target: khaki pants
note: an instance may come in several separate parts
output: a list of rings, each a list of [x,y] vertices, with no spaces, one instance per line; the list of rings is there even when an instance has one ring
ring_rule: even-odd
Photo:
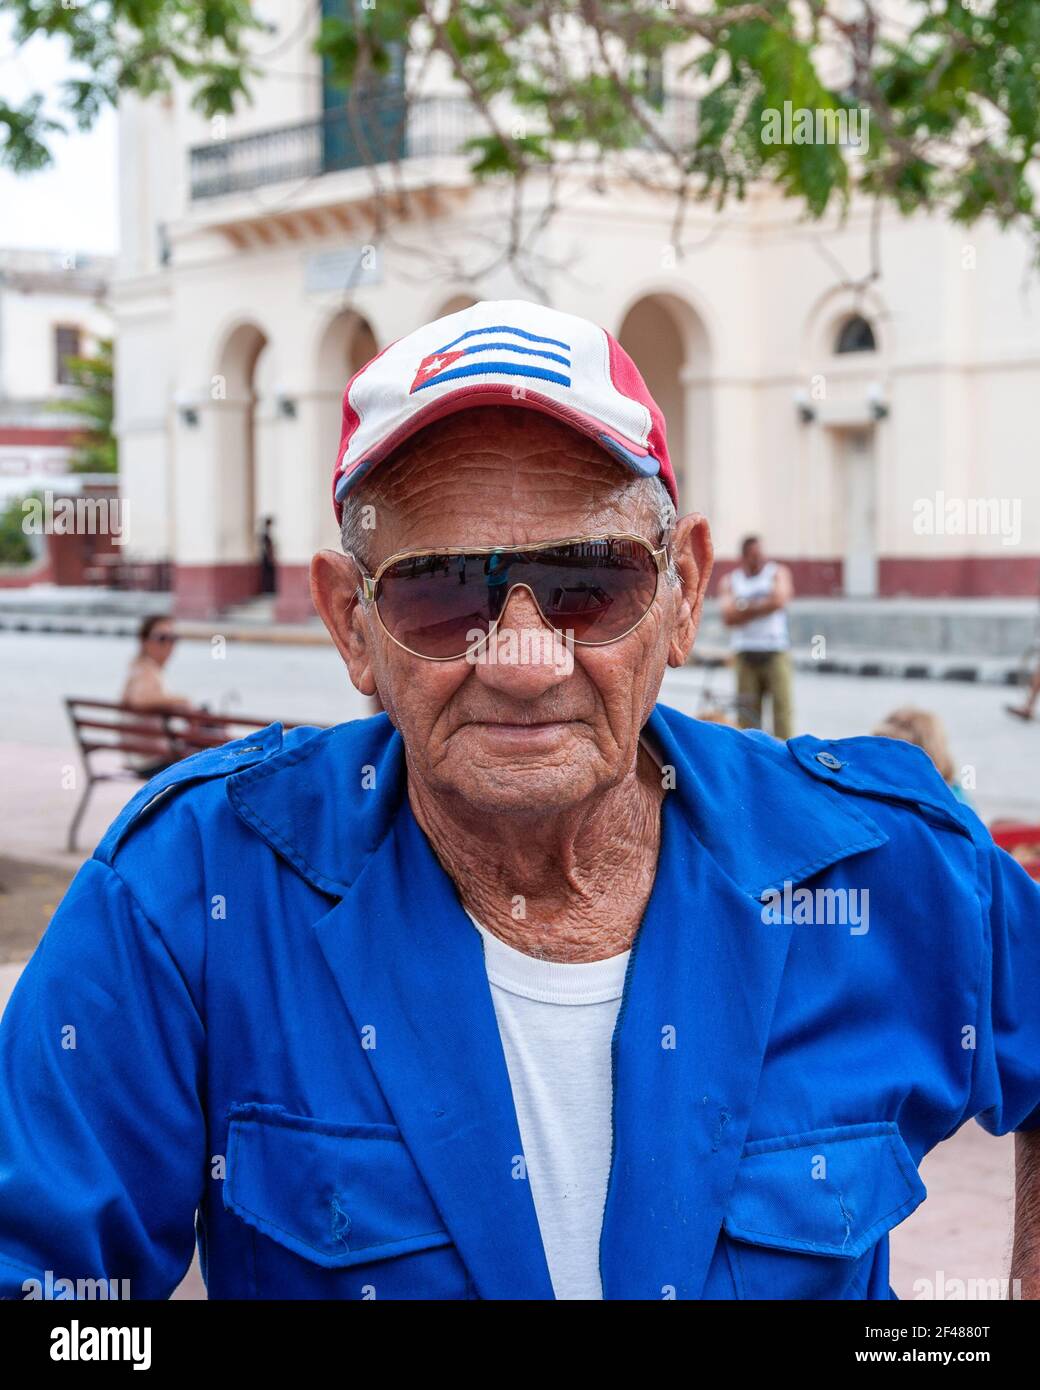
[[[737,652],[736,657],[737,691],[740,701],[738,720],[741,728],[763,728],[763,697],[768,696],[771,702],[773,733],[778,739],[787,740],[793,735],[792,719],[793,705],[791,664],[789,652],[785,650],[762,654]]]

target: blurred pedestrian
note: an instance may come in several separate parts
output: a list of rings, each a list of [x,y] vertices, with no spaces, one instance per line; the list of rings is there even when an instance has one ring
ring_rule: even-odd
[[[970,805],[971,801],[957,777],[955,765],[949,746],[947,734],[940,718],[932,712],[913,707],[901,707],[892,712],[873,731],[874,735],[908,742],[921,748],[929,757],[955,797],[962,802]]]
[[[1005,705],[1006,712],[1026,721],[1033,719],[1034,710],[1040,695],[1040,665],[1032,677],[1029,691],[1023,705]]]
[[[276,592],[277,585],[276,570],[276,551],[272,531],[274,517],[269,515],[264,518],[259,537],[260,561],[260,591],[264,594],[272,594]]]
[[[1034,711],[1037,703],[1040,698],[1040,663],[1039,661],[1031,677],[1029,690],[1024,701],[1021,705],[1014,705],[1008,704],[1003,707],[1010,714],[1020,719],[1028,721],[1034,717]]]
[[[793,695],[786,606],[794,596],[793,583],[788,566],[767,559],[759,536],[747,536],[741,544],[741,564],[721,579],[720,590],[723,622],[732,629],[731,647],[735,654],[740,727],[763,728],[763,699],[770,699],[773,734],[784,741],[793,735]]]

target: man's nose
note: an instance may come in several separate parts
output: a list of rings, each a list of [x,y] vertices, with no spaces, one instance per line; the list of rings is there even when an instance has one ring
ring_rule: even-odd
[[[510,594],[494,634],[475,656],[474,663],[478,679],[490,688],[524,699],[534,699],[566,680],[573,670],[573,653],[560,634],[544,622],[530,592],[518,585]]]

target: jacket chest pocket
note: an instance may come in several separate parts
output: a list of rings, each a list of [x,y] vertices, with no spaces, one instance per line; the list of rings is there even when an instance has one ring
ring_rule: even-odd
[[[747,1299],[836,1299],[865,1297],[877,1243],[920,1204],[927,1192],[895,1122],[879,1122],[853,1125],[747,1143],[725,1216],[716,1259],[705,1297],[727,1296],[717,1290],[723,1278],[720,1256],[726,1258],[733,1287],[729,1295]]]
[[[257,1233],[254,1240],[256,1297],[264,1298],[376,1299],[381,1298],[465,1298],[471,1296],[467,1274],[398,1130],[392,1125],[330,1123],[288,1113],[279,1106],[250,1104],[231,1107],[223,1205]]]

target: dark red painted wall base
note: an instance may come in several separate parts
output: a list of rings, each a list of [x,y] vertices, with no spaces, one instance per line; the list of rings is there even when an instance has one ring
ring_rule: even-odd
[[[173,572],[174,616],[197,619],[209,619],[229,605],[241,602],[258,595],[260,584],[259,564],[251,562],[210,565],[176,565]]]
[[[840,597],[843,592],[843,567],[841,559],[827,560],[802,560],[770,555],[769,557],[787,565],[791,571],[796,595],[800,597],[815,596]],[[709,587],[709,598],[717,595],[719,582],[723,576],[738,566],[739,560],[717,558]]]
[[[275,607],[275,621],[285,623],[302,622],[316,616],[310,594],[309,581],[310,566],[305,564],[284,564],[277,567],[277,593]]]
[[[13,567],[6,573],[0,572],[0,589],[26,588],[35,584],[55,582],[50,560],[45,556],[35,562],[18,568]]]
[[[977,556],[922,558],[880,557],[878,564],[878,597],[1036,597],[1040,591],[1040,555],[1022,556]],[[800,560],[774,556],[791,569],[796,595],[800,597],[843,597],[843,563],[841,559]],[[709,588],[709,596],[717,596],[719,580],[739,563],[733,559],[718,559]]]
[[[882,558],[879,563],[879,594],[883,596],[974,597],[1035,597],[1040,591],[1040,555],[1010,556],[972,556],[926,559],[920,558]]]
[[[248,563],[202,566],[175,565],[173,575],[174,611],[176,616],[195,619],[211,619],[229,606],[257,597],[260,590],[260,568],[258,564]],[[309,565],[304,564],[278,565],[274,615],[275,621],[290,623],[305,621],[315,615],[309,592]]]

